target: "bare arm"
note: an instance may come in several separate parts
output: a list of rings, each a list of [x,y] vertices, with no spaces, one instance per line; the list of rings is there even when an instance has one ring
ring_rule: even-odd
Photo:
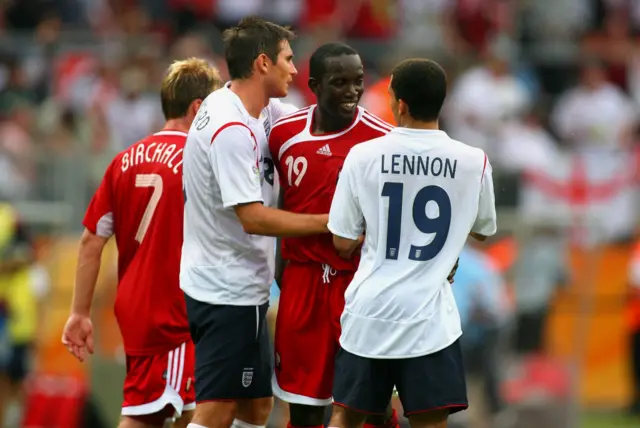
[[[308,214],[297,214],[265,206],[259,202],[238,205],[234,207],[236,213],[246,233],[260,235],[278,237],[292,237],[328,233],[327,225],[328,219],[328,214],[320,214],[316,215]]]
[[[101,237],[85,229],[80,241],[78,253],[78,262],[75,279],[74,293],[72,303],[72,313],[84,316],[89,316],[100,267],[103,249],[109,239]]]
[[[278,237],[299,236],[327,233],[328,215],[312,215],[296,214],[263,205],[261,170],[259,171],[253,135],[249,128],[243,125],[231,125],[219,132],[210,146],[209,154],[214,173],[218,180],[223,204],[225,208],[233,207],[245,232],[249,234]]]
[[[361,236],[356,240],[349,239],[334,235],[333,238],[333,244],[339,256],[345,259],[350,259],[357,248],[363,243],[364,239],[364,235]]]

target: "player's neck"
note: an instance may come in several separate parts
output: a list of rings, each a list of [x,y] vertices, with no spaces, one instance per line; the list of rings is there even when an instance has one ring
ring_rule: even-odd
[[[314,109],[314,113],[312,125],[312,132],[315,134],[321,134],[338,132],[346,129],[353,123],[355,116],[353,118],[341,120],[331,116],[322,111],[323,110],[319,107]]]
[[[412,129],[423,130],[439,130],[439,121],[427,121],[429,122],[416,120],[409,118],[407,118],[402,120],[397,124],[401,127]]]
[[[232,81],[229,89],[239,97],[245,108],[250,115],[255,118],[259,118],[262,111],[269,103],[269,97],[266,93],[265,89],[256,81],[249,79],[240,79]]]
[[[176,119],[169,119],[165,124],[162,130],[165,131],[180,131],[186,133],[190,130],[191,121],[185,118],[178,118]]]

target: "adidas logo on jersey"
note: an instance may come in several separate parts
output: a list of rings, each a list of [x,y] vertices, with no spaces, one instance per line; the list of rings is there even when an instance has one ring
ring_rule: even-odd
[[[315,153],[327,156],[332,156],[332,154],[330,148],[328,144],[327,144],[323,146]]]

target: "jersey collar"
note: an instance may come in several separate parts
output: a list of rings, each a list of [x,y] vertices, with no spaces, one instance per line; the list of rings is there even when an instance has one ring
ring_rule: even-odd
[[[227,81],[222,89],[224,90],[229,98],[237,107],[245,118],[250,121],[260,121],[262,117],[262,111],[260,118],[255,118],[251,116],[239,97],[232,91],[230,89],[231,81]]]
[[[444,136],[448,136],[445,132],[441,130],[431,130],[417,129],[402,127],[396,127],[390,132],[403,135],[412,136],[423,136],[428,135],[437,136],[435,135]]]

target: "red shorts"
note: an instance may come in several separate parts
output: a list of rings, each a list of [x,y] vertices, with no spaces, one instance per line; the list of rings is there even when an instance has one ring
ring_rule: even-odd
[[[353,272],[339,272],[317,263],[300,263],[290,262],[284,270],[276,324],[275,346],[275,372],[272,383],[274,395],[286,402],[315,406],[322,406],[331,404],[335,356],[339,348],[340,326],[340,317],[344,308],[344,293],[353,276]]]
[[[166,412],[166,418],[182,415],[182,411],[195,410],[195,390],[194,386],[195,348],[192,342],[188,341],[167,353],[151,356],[126,356],[126,376],[124,384],[124,398],[122,406],[122,415],[135,417],[151,415],[161,412]]]

